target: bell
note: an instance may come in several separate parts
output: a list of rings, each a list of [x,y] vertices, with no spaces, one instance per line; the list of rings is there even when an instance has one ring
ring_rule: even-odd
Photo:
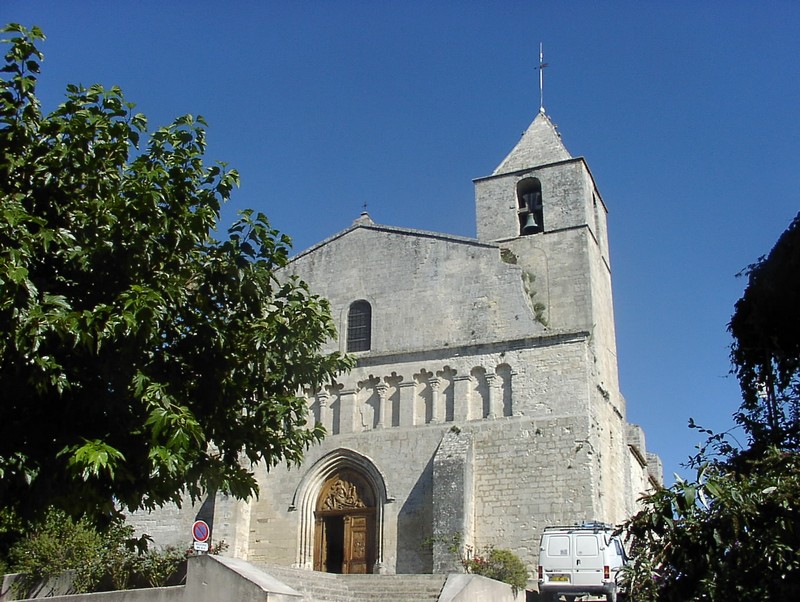
[[[539,230],[539,226],[532,212],[528,212],[527,215],[526,221],[523,227],[522,231],[525,235],[534,233]]]

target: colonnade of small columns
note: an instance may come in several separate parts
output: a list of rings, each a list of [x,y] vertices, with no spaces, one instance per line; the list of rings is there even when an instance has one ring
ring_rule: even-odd
[[[475,366],[468,375],[446,367],[433,373],[423,369],[408,379],[394,372],[384,377],[370,376],[363,380],[353,383],[334,383],[308,397],[315,420],[323,425],[330,434],[350,433],[376,429],[496,418],[512,414],[511,401],[511,380],[514,373],[507,364],[501,364],[491,371]]]

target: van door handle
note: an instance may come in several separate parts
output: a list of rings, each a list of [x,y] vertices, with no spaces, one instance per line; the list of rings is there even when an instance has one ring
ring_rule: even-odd
[[[580,559],[576,559],[576,565],[580,565],[580,561],[581,563]]]

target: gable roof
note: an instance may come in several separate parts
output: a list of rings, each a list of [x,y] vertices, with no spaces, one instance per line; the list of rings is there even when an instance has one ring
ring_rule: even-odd
[[[498,244],[484,242],[473,238],[430,231],[376,224],[366,212],[362,212],[360,216],[355,220],[351,226],[332,235],[312,246],[307,248],[290,258],[290,263],[311,253],[345,236],[358,229],[362,229],[380,232],[397,234],[420,238],[436,239],[473,246],[498,249]]]

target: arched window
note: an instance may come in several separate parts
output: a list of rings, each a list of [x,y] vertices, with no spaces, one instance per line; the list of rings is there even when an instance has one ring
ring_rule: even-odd
[[[540,181],[536,178],[526,178],[518,182],[517,187],[519,230],[519,235],[530,235],[544,230],[543,217],[542,191]]]
[[[347,333],[347,352],[368,351],[371,346],[371,306],[366,300],[359,300],[351,304],[348,314]]]

